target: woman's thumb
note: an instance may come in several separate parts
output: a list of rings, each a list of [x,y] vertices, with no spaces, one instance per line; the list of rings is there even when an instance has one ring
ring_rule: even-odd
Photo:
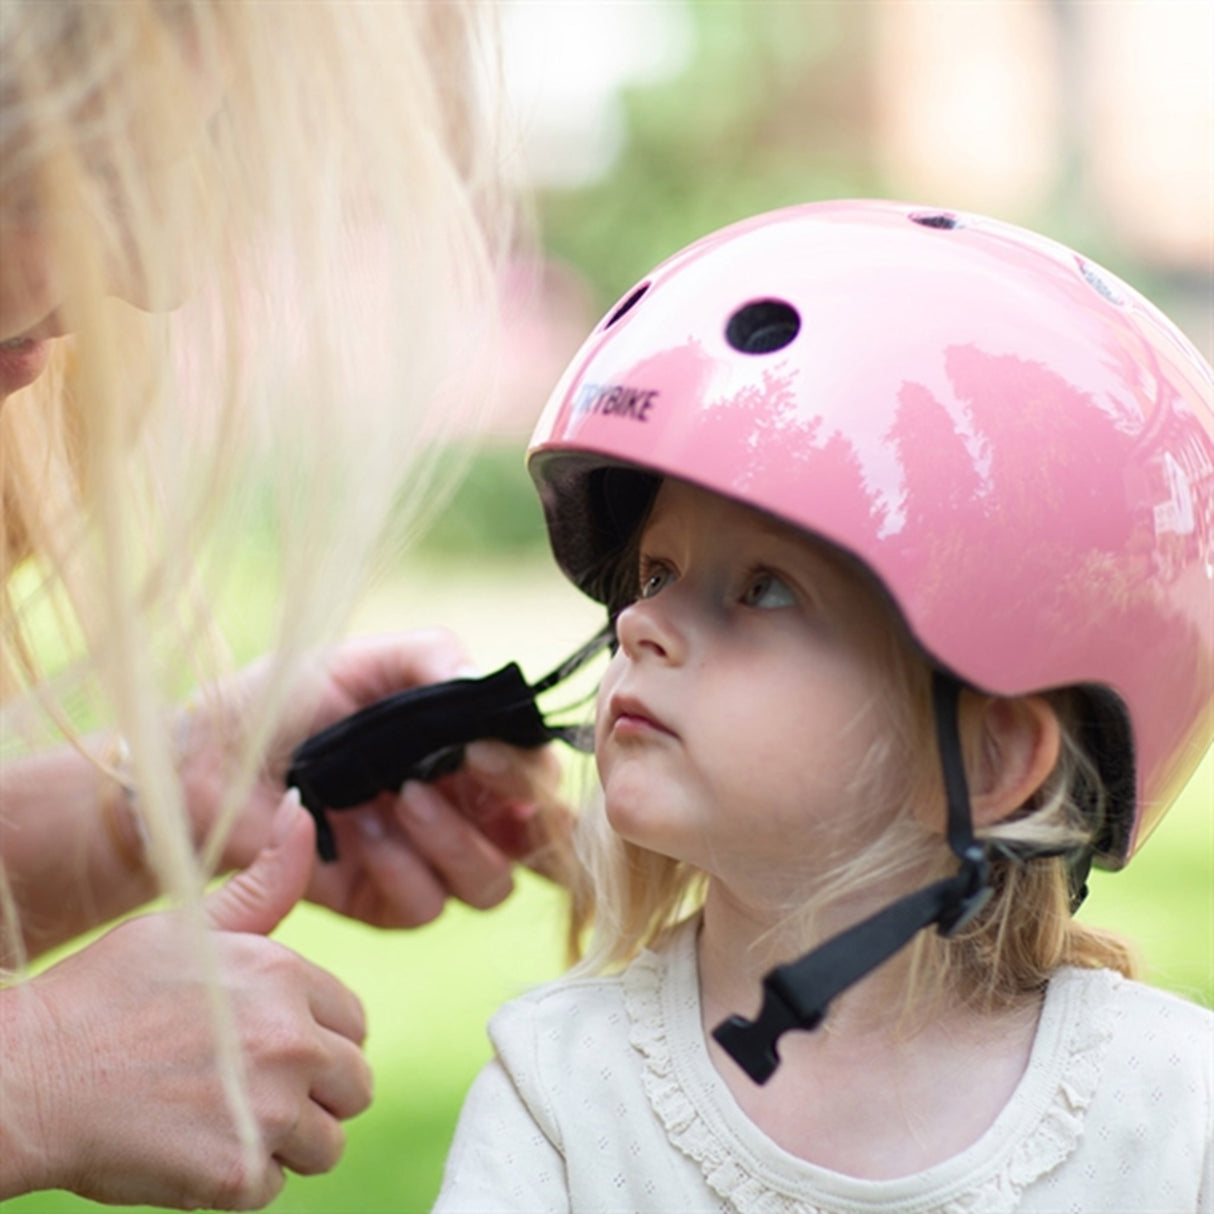
[[[276,812],[267,844],[248,867],[232,877],[206,898],[205,908],[210,925],[218,930],[267,934],[275,928],[303,895],[312,871],[314,839],[314,828],[310,816],[302,811],[298,790],[291,789],[285,795]]]

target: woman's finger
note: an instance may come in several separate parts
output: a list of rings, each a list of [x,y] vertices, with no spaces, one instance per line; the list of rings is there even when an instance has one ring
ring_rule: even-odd
[[[441,627],[392,635],[357,639],[344,645],[329,668],[335,684],[356,704],[363,705],[412,686],[443,681],[455,677],[468,667],[469,659],[466,649],[455,634]]]
[[[416,927],[430,922],[441,913],[449,893],[440,878],[417,852],[398,823],[393,808],[356,810],[355,823],[357,831],[350,840],[356,849],[367,880],[360,885],[366,900],[364,905],[351,907],[349,913],[383,927]],[[385,797],[384,804],[390,806],[391,802]]]
[[[483,803],[492,803],[494,798],[528,803],[542,809],[554,808],[559,802],[559,791],[562,775],[562,764],[551,746],[528,750],[511,747],[501,742],[486,740],[472,743],[466,749],[462,772],[489,795],[488,799],[480,798]],[[476,811],[478,799],[474,797],[469,808]]]
[[[370,1105],[373,1092],[373,1080],[370,1066],[361,1050],[343,1036],[331,1033],[326,1035],[325,1048],[330,1060],[314,1077],[309,1094],[311,1099],[339,1120],[345,1120],[358,1115]]]
[[[359,1047],[366,1039],[366,1019],[363,1004],[354,992],[331,973],[300,957],[299,962],[304,968],[303,976],[310,1011],[317,1024]]]
[[[280,1161],[272,1157],[262,1159],[260,1172],[253,1180],[242,1176],[235,1188],[231,1174],[223,1176],[219,1181],[208,1186],[209,1192],[190,1201],[208,1209],[261,1210],[279,1196],[285,1186],[285,1178]],[[166,1198],[177,1203],[182,1201],[179,1195],[175,1194]]]
[[[500,903],[512,890],[511,862],[482,832],[433,786],[411,781],[404,786],[397,807],[397,819],[413,847],[450,892],[471,906],[486,909]]]
[[[346,1135],[341,1122],[323,1107],[310,1099],[304,1099],[298,1120],[274,1152],[274,1159],[284,1167],[301,1175],[314,1175],[330,1171],[339,1161],[345,1149]]]

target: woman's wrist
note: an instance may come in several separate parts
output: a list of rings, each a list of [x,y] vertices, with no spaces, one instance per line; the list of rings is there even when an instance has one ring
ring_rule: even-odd
[[[0,989],[0,1090],[5,1112],[0,1118],[0,1201],[31,1192],[67,1186],[65,1162],[57,1159],[63,1140],[56,1113],[64,1096],[53,1013],[37,989],[37,978]]]
[[[33,958],[87,930],[139,906],[156,894],[156,881],[141,852],[137,811],[124,790],[127,782],[106,759],[118,757],[113,736],[97,736],[0,764],[0,861],[8,875],[19,942],[12,933],[0,940],[0,966],[17,969],[25,958]]]

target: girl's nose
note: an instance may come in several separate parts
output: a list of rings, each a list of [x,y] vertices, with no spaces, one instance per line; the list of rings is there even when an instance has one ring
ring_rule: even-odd
[[[648,656],[679,664],[686,658],[687,642],[684,629],[680,626],[674,606],[673,588],[659,597],[637,600],[619,614],[616,621],[616,630],[621,649],[632,660],[636,661]]]

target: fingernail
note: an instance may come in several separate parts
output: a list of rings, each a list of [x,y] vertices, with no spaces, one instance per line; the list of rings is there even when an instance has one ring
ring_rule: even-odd
[[[302,806],[299,790],[293,787],[286,792],[274,817],[269,842],[269,846],[276,846],[282,843],[289,834],[296,817]]]
[[[540,810],[539,806],[533,802],[511,801],[508,806],[508,814],[518,822],[526,822],[539,814]]]
[[[409,781],[402,786],[401,797],[407,814],[418,824],[431,824],[437,818],[437,807],[434,793],[419,782]]]
[[[487,775],[499,775],[505,772],[511,764],[511,756],[507,748],[500,743],[478,741],[470,744],[466,750],[466,760],[468,765]]]
[[[368,810],[356,815],[356,824],[363,837],[372,841],[382,840],[387,834],[385,825],[378,813]]]

